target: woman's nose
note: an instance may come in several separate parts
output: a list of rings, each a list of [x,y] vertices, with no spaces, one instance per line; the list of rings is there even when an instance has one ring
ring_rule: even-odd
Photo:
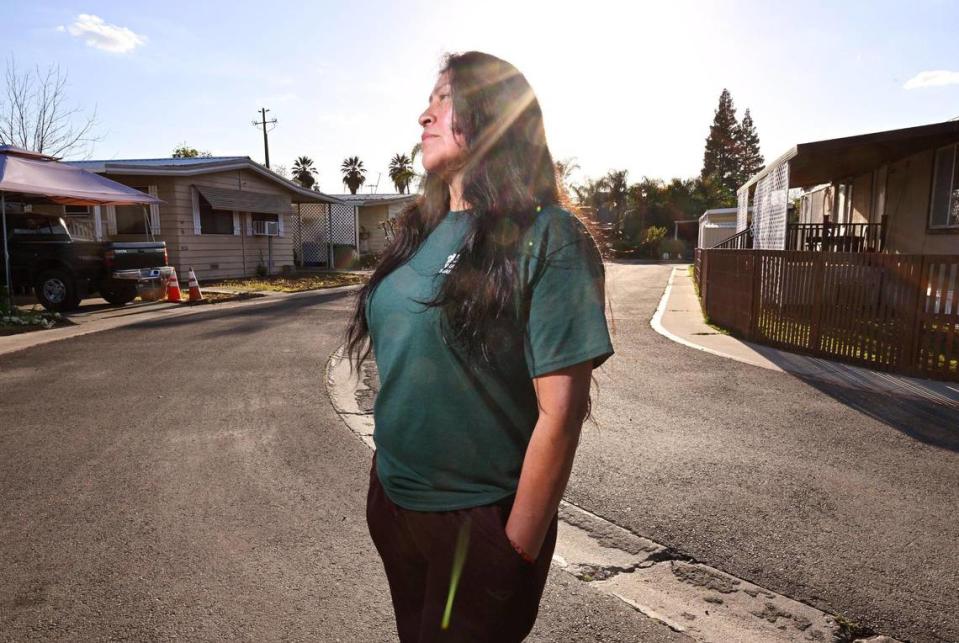
[[[419,117],[418,121],[421,126],[425,127],[435,121],[435,119],[431,113],[428,107]]]

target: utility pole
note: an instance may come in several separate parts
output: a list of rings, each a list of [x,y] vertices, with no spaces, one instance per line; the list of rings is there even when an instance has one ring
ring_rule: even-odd
[[[255,126],[262,126],[263,130],[263,135],[265,159],[265,167],[270,168],[268,141],[268,135],[267,125],[274,125],[277,123],[277,119],[267,120],[266,115],[270,110],[265,108],[260,108],[261,116],[261,121],[255,120],[251,123]]]

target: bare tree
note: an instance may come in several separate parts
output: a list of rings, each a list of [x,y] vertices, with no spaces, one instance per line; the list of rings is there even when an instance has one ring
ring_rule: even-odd
[[[52,65],[43,70],[38,66],[31,71],[19,71],[12,56],[6,64],[3,92],[0,96],[0,144],[9,145],[57,157],[72,156],[88,156],[93,144],[101,139],[95,133],[96,121],[96,109],[88,116],[81,108],[68,106],[66,91],[68,76],[59,66]]]

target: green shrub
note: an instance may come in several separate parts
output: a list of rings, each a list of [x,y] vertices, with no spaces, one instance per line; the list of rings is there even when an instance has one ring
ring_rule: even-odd
[[[667,233],[667,228],[660,226],[650,226],[645,230],[642,241],[638,249],[641,255],[648,258],[659,258],[661,254],[660,246],[664,239]]]
[[[668,253],[671,257],[680,258],[686,254],[686,244],[683,240],[677,239],[665,239],[660,244],[660,251],[663,253]]]

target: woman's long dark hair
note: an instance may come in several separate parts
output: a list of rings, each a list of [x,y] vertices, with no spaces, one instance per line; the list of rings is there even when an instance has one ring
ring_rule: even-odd
[[[463,174],[463,199],[470,207],[472,225],[455,264],[443,282],[434,300],[422,303],[443,309],[444,333],[449,343],[462,347],[468,356],[488,358],[496,348],[497,329],[522,319],[523,309],[517,269],[517,242],[532,223],[539,208],[561,201],[554,163],[547,144],[541,108],[526,78],[512,64],[482,52],[471,52],[447,55],[440,73],[448,72],[452,91],[454,131],[465,138],[467,154]],[[421,197],[398,218],[393,241],[389,244],[368,283],[358,293],[355,311],[347,332],[347,353],[352,363],[360,364],[370,355],[369,328],[365,312],[368,299],[382,280],[414,254],[422,242],[447,214],[451,202],[446,179],[432,171],[424,179]]]

